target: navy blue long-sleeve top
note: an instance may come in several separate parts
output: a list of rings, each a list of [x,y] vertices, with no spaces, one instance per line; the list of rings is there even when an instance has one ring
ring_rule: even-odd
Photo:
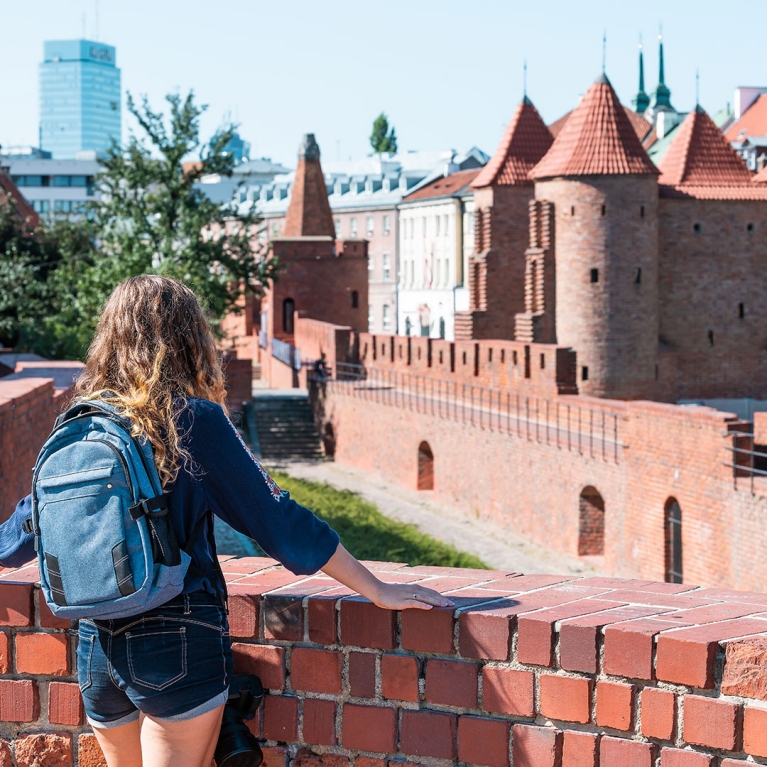
[[[235,427],[218,404],[206,400],[190,397],[178,416],[177,425],[184,446],[191,456],[193,464],[189,469],[182,467],[174,483],[166,489],[172,523],[181,547],[185,547],[195,525],[200,518],[206,517],[192,552],[193,565],[185,578],[184,593],[200,591],[221,595],[225,588],[214,561],[211,543],[213,513],[239,532],[253,538],[265,552],[295,574],[311,574],[322,568],[334,554],[339,542],[338,534],[310,511],[290,498],[289,493],[281,489],[246,447]],[[23,521],[31,516],[31,495],[19,502],[13,515],[0,526],[0,565],[14,567],[26,563],[35,557],[33,536],[22,531]]]

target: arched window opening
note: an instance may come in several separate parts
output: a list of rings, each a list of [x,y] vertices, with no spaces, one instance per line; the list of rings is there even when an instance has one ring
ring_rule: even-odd
[[[418,477],[417,488],[419,491],[434,490],[434,457],[428,442],[424,441],[420,443],[418,450]]]
[[[605,521],[605,507],[604,500],[599,492],[592,486],[588,486],[581,491],[579,502],[579,526],[578,555],[583,556],[587,555],[598,556],[604,555]]]
[[[665,582],[683,584],[683,561],[682,538],[682,510],[676,498],[670,497],[665,504],[665,536]]]
[[[284,333],[290,335],[294,334],[294,321],[295,303],[292,298],[286,298],[283,302],[283,316],[282,321]]]

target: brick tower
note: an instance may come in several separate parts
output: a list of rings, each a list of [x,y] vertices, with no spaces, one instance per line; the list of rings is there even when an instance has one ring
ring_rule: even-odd
[[[658,172],[646,154],[606,75],[602,75],[593,83],[557,137],[548,153],[530,173],[536,184],[531,235],[543,240],[537,244],[551,249],[554,238],[557,254],[533,272],[529,268],[526,314],[537,313],[542,326],[552,328],[550,313],[554,309],[553,338],[540,339],[574,348],[578,357],[579,389],[583,394],[628,399],[653,396],[657,371],[658,331]]]
[[[528,242],[528,206],[534,195],[534,185],[528,174],[552,146],[553,138],[531,101],[525,96],[508,125],[494,156],[472,183],[475,194],[475,249],[469,264],[470,311],[456,313],[456,340],[491,338],[496,339],[514,339],[514,315],[524,310],[525,249]]]

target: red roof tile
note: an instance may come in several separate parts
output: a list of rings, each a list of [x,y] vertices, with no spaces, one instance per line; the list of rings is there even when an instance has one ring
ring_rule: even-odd
[[[767,200],[767,184],[759,184],[750,183],[740,186],[705,186],[687,185],[675,186],[659,185],[659,196],[666,198],[689,198],[709,200]]]
[[[509,123],[494,155],[471,185],[476,188],[494,185],[525,185],[533,183],[529,176],[529,172],[542,158],[553,144],[553,137],[531,101],[526,96],[518,107]]]
[[[767,184],[767,164],[762,170],[753,177],[752,183],[761,184]]]
[[[602,75],[590,87],[578,106],[572,113],[546,155],[531,173],[531,178],[538,179],[565,176],[643,174],[656,174],[657,170],[642,147],[634,127],[606,76]]]
[[[756,100],[742,115],[740,119],[732,123],[725,133],[725,137],[728,142],[741,141],[748,137],[755,136],[759,137],[767,135],[767,94],[762,94]]]
[[[561,117],[554,122],[548,126],[550,132],[555,139],[558,136],[571,114],[573,110],[570,110]]]
[[[666,186],[681,187],[736,187],[750,184],[752,175],[741,158],[732,148],[711,119],[702,108],[696,107],[685,119],[659,165],[661,173],[659,183]]]
[[[653,125],[640,114],[624,106],[624,109],[635,132],[640,141],[644,140],[652,129]]]
[[[426,185],[405,196],[403,200],[405,202],[416,200],[453,196],[465,190],[468,191],[468,187],[480,173],[482,169],[472,169],[470,170],[459,171],[447,176],[442,176]]]
[[[39,216],[14,183],[1,169],[0,172],[0,206],[8,202],[14,207],[20,219],[28,224],[29,227],[36,228],[40,222]]]
[[[644,141],[652,129],[652,124],[646,120],[643,116],[628,107],[624,106],[623,107],[640,141]],[[549,126],[548,126],[552,135],[556,138],[563,128],[572,112],[572,109]]]

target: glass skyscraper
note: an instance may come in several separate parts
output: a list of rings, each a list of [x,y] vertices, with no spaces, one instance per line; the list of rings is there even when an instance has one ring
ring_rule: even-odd
[[[116,66],[116,51],[114,47],[93,41],[81,40],[46,41],[44,45],[44,60],[40,66],[40,148],[51,152],[54,159],[72,159],[80,150],[93,150],[100,154],[108,149],[113,138],[119,142],[121,138],[121,72]]]

